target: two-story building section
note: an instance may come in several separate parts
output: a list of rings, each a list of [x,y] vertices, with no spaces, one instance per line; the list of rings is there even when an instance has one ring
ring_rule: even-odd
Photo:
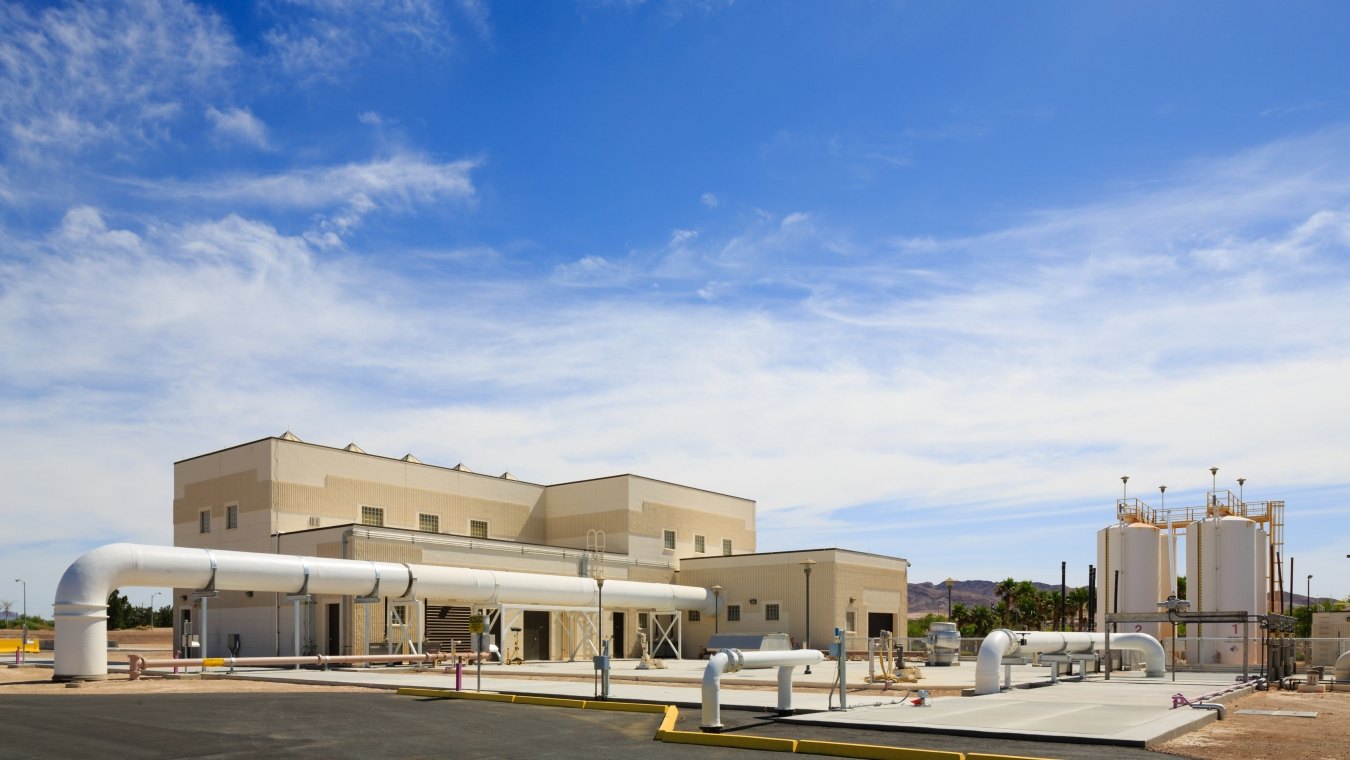
[[[761,573],[774,562],[771,555],[756,555],[755,501],[629,474],[550,485],[524,482],[507,473],[497,476],[423,463],[410,454],[399,459],[369,454],[353,444],[341,449],[304,442],[289,432],[174,463],[174,544],[178,546],[564,575],[682,584],[681,561],[691,557],[743,557]],[[638,630],[646,632],[657,654],[694,656],[705,642],[683,637],[684,623],[677,614],[640,610],[493,606],[480,608],[457,599],[399,599],[175,589],[175,620],[185,652],[204,637],[210,654],[236,649],[242,655],[286,655],[295,651],[345,654],[467,642],[470,614],[483,614],[508,659],[568,659],[590,657],[602,637],[619,657],[635,656]],[[832,584],[862,582],[875,586],[869,598],[886,601],[875,612],[904,625],[905,561],[880,562],[890,573],[877,581],[875,567],[862,575],[822,572]],[[698,573],[699,585],[736,587],[739,563],[703,565],[726,570]],[[764,632],[780,630],[805,639],[805,621],[785,616],[778,626],[764,624]],[[863,600],[863,589],[850,587],[817,591]],[[822,617],[812,628],[828,633],[830,622]],[[836,550],[821,550],[820,560],[829,564]],[[203,616],[210,628],[200,631]]]

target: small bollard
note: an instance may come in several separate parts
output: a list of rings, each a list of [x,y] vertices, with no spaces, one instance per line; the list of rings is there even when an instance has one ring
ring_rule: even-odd
[[[174,654],[174,659],[180,659],[180,651],[175,649]],[[179,668],[176,664],[173,668],[173,673],[175,674],[179,673]]]
[[[455,689],[457,692],[462,690],[463,661],[456,657],[455,668]]]

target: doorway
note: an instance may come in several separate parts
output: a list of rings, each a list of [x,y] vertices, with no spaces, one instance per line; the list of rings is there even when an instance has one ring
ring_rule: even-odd
[[[326,655],[340,655],[341,640],[340,617],[341,604],[337,603],[329,603],[327,607],[327,616]]]
[[[523,614],[522,628],[523,646],[523,658],[528,661],[548,660],[551,654],[549,633],[550,629],[550,613],[546,611],[525,610]]]
[[[880,637],[883,630],[895,633],[895,613],[884,613],[868,612],[868,638],[875,638]]]
[[[614,612],[612,615],[612,627],[613,637],[612,656],[617,659],[625,657],[624,653],[626,640],[625,621],[625,613],[621,612]]]

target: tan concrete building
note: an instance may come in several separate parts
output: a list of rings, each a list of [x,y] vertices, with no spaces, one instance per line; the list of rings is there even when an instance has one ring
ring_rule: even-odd
[[[708,588],[716,585],[723,604],[720,620],[690,612],[684,629],[686,644],[706,641],[714,632],[733,633],[786,632],[796,645],[825,649],[834,639],[835,628],[844,629],[849,650],[866,650],[865,638],[880,636],[883,630],[907,636],[907,560],[835,548],[714,557],[690,557],[681,561],[680,583]]]
[[[174,545],[182,546],[577,576],[594,573],[596,532],[603,532],[604,577],[711,587],[719,584],[743,596],[749,578],[770,578],[778,567],[810,557],[814,560],[812,642],[822,648],[835,620],[852,619],[865,626],[885,615],[902,622],[906,614],[906,561],[838,550],[756,555],[755,503],[751,500],[629,474],[551,485],[471,472],[466,466],[444,467],[425,464],[411,455],[395,458],[368,454],[354,444],[341,449],[307,443],[288,433],[175,462]],[[298,624],[300,651],[340,654],[429,642],[466,641],[469,614],[484,613],[508,657],[564,659],[589,657],[596,647],[596,610],[534,607],[476,609],[452,599],[363,600],[353,597],[312,595],[291,599],[273,593],[221,592],[215,596],[177,588],[174,617],[185,642],[199,635],[203,596],[208,607],[206,641],[210,654],[223,654],[236,638],[242,655],[292,654]],[[669,654],[697,655],[715,624],[646,610],[606,608],[600,625],[619,656],[637,656],[636,637],[640,629]],[[764,607],[736,597],[743,620],[725,622],[745,631],[757,619],[760,632],[787,632],[805,641],[804,590],[786,582],[763,588],[778,604],[778,620],[765,618]]]

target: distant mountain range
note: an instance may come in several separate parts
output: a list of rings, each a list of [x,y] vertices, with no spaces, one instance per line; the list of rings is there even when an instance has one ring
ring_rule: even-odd
[[[945,583],[908,583],[909,611],[911,615],[931,613],[946,614],[948,597]],[[953,586],[951,597],[952,604],[963,604],[969,607],[981,605],[992,606],[1002,600],[995,592],[996,581],[983,580],[957,581]],[[1044,583],[1034,582],[1035,587],[1044,590],[1058,590],[1059,586]]]

